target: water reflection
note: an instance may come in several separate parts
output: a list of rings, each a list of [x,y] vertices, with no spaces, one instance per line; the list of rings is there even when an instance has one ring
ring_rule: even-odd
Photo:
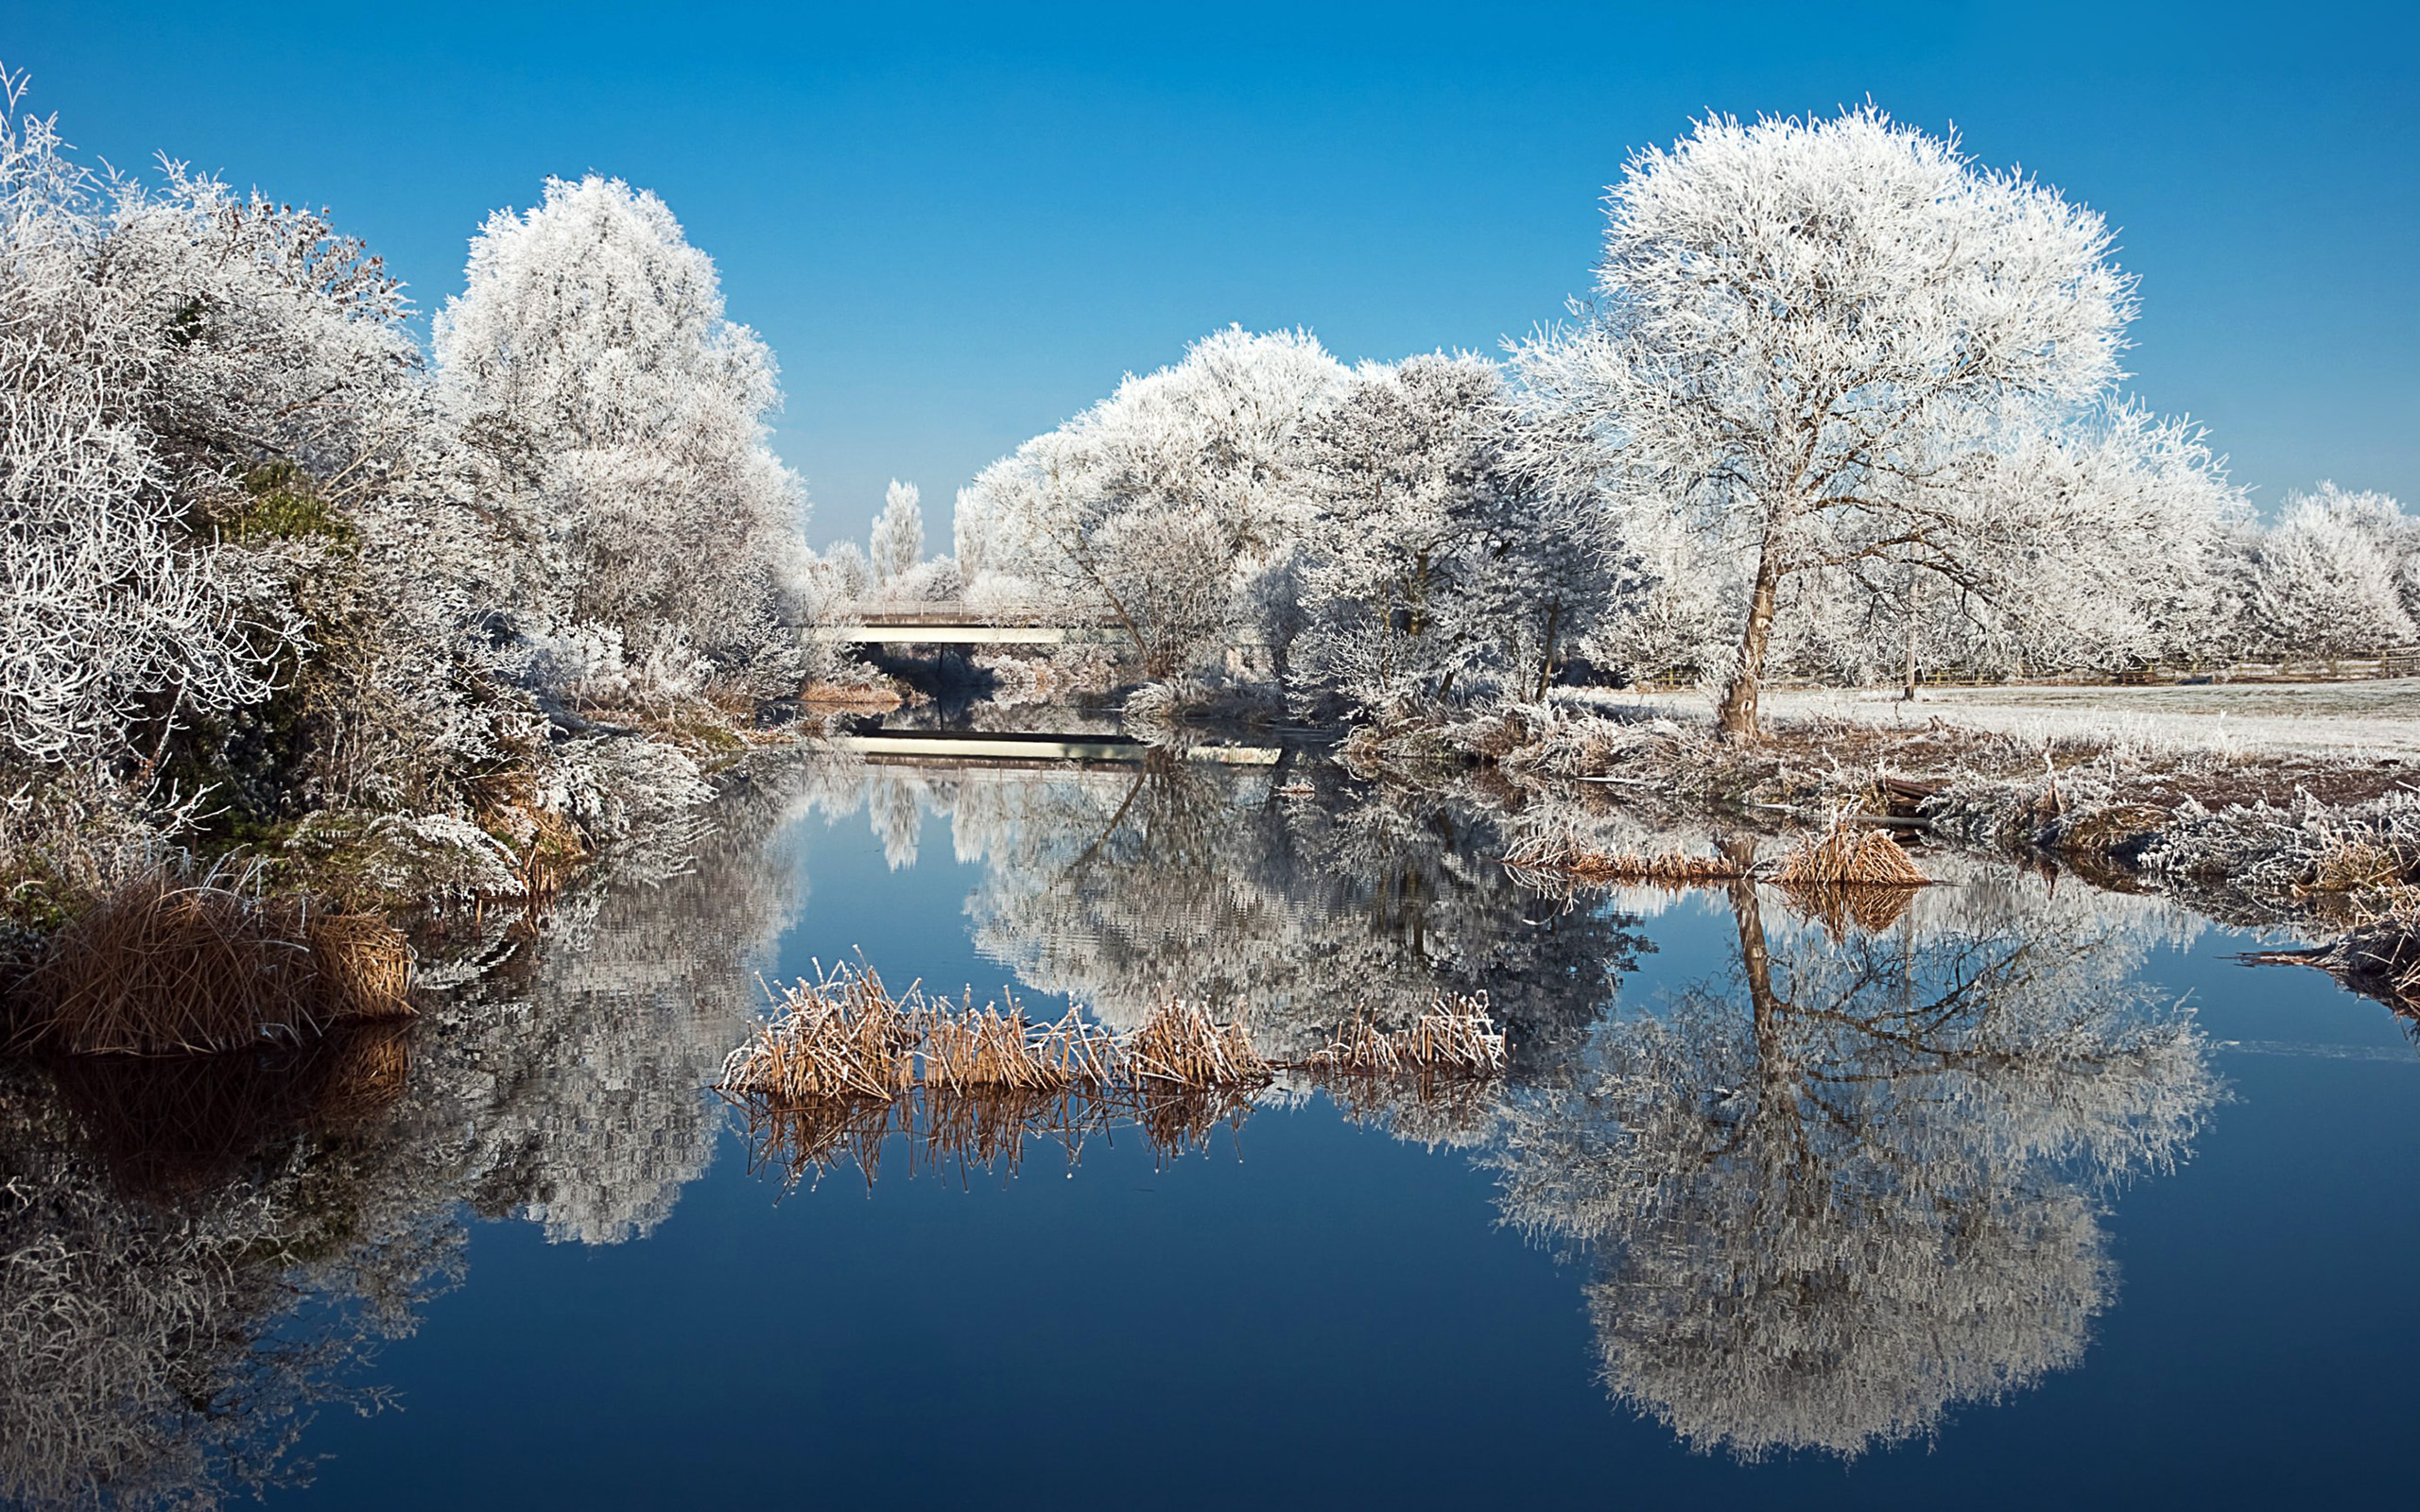
[[[1697,1447],[1750,1458],[1813,1449],[1846,1457],[1931,1432],[1957,1403],[1992,1401],[2077,1362],[2116,1282],[2100,1219],[2118,1185],[2180,1160],[2220,1091],[2190,1009],[2140,980],[2149,949],[2189,942],[2201,926],[2175,906],[1936,858],[1954,885],[1909,893],[1732,885],[1718,893],[1733,925],[1730,968],[1635,1010],[1616,1005],[1615,984],[1643,944],[1638,917],[1679,895],[1634,889],[1544,907],[1495,860],[1528,816],[1438,799],[1322,791],[1285,773],[1239,779],[1173,764],[1131,773],[1009,779],[965,771],[872,777],[896,811],[902,783],[953,817],[961,857],[987,867],[971,906],[981,946],[1030,988],[1066,994],[1126,1027],[1172,991],[1207,996],[1247,1011],[1259,1038],[1294,1055],[1365,1005],[1414,1011],[1438,988],[1491,991],[1529,1050],[1509,1080],[1434,1100],[1346,1091],[1340,1106],[1425,1143],[1468,1143],[1497,1176],[1505,1222],[1589,1259],[1587,1296],[1610,1390]]]
[[[2100,1221],[2102,1197],[2132,1174],[2166,1168],[2182,1155],[2218,1091],[2190,1013],[2135,982],[2144,930],[2022,889],[1979,883],[1915,895],[1895,926],[1834,934],[1842,913],[1815,909],[1816,922],[1776,923],[1756,884],[1729,887],[1737,954],[1728,974],[1681,990],[1647,1013],[1609,1017],[1584,1049],[1508,1101],[1501,1138],[1484,1158],[1499,1174],[1505,1216],[1534,1235],[1593,1251],[1588,1298],[1609,1386],[1620,1400],[1658,1418],[1692,1445],[1754,1459],[1774,1450],[1816,1449],[1846,1456],[1931,1431],[1953,1404],[1995,1400],[2077,1362],[2114,1281]]]
[[[887,848],[907,829],[902,791],[950,816],[959,861],[982,865],[982,881],[968,904],[978,948],[1030,990],[1069,996],[1116,1029],[1133,1028],[1169,994],[1208,999],[1243,1017],[1269,1054],[1299,1057],[1358,1008],[1399,1019],[1426,1005],[1436,992],[1489,990],[1519,1053],[1537,1055],[1548,1041],[1593,1020],[1645,941],[1633,917],[1617,909],[1560,910],[1516,885],[1495,859],[1504,849],[1503,817],[1421,795],[1380,801],[1342,791],[1329,769],[1230,769],[1168,758],[1114,770],[989,771],[968,768],[869,768],[862,799]],[[833,811],[853,806],[844,791],[826,800]]]
[[[507,917],[459,938],[428,942],[438,993],[407,1027],[351,1031],[310,1046],[187,1061],[88,1060],[0,1065],[0,1501],[29,1506],[199,1504],[308,1473],[294,1446],[316,1408],[377,1403],[360,1362],[379,1342],[409,1333],[423,1299],[458,1280],[466,1211],[536,1221],[552,1240],[608,1244],[648,1233],[711,1159],[718,1117],[700,1090],[754,1009],[754,971],[795,906],[796,861],[773,843],[808,792],[805,770],[771,763],[736,780],[707,831],[661,835],[565,899],[542,931]]]
[[[2116,1285],[2101,1218],[2120,1184],[2180,1160],[2219,1092],[2190,1012],[2143,984],[2146,953],[2199,928],[2172,906],[1935,860],[1954,882],[1889,904],[1738,885],[1687,905],[1719,907],[1725,960],[1688,961],[1689,985],[1651,996],[1627,986],[1670,892],[1541,896],[1498,862],[1527,828],[1614,821],[1482,799],[1367,790],[1304,762],[1245,772],[1165,758],[1105,771],[888,765],[832,757],[766,761],[737,781],[706,832],[666,838],[568,900],[542,931],[504,919],[444,947],[455,985],[408,1029],[218,1068],[9,1066],[0,1094],[0,1497],[32,1505],[199,1501],[290,1473],[300,1428],[325,1402],[375,1400],[358,1360],[458,1276],[467,1214],[537,1223],[553,1241],[614,1244],[651,1233],[710,1160],[725,1111],[700,1092],[753,1018],[773,939],[800,912],[799,816],[861,816],[894,866],[914,865],[937,813],[978,879],[965,905],[977,945],[1026,992],[1066,995],[1123,1030],[1173,992],[1240,1013],[1269,1055],[1300,1057],[1357,1011],[1400,1022],[1445,993],[1486,992],[1512,1036],[1512,1074],[1487,1082],[1327,1089],[1329,1101],[1409,1141],[1461,1147],[1495,1177],[1503,1222],[1579,1257],[1608,1388],[1695,1447],[1748,1457],[1802,1449],[1847,1456],[1932,1432],[1958,1403],[1991,1401],[2077,1363]],[[1096,1112],[967,1106],[907,1136],[890,1118],[759,1125],[755,1147],[786,1173],[1003,1170],[1082,1145]],[[1253,1112],[1237,1101],[1171,1111],[1145,1134],[1174,1153]],[[1315,1095],[1280,1082],[1260,1105]]]

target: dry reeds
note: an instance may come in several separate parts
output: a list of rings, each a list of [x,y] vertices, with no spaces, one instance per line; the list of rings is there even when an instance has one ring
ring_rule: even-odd
[[[1886,832],[1841,822],[1796,848],[1774,875],[1783,884],[1879,887],[1922,887],[1932,882]]]
[[[1365,1015],[1344,1025],[1328,1045],[1295,1065],[1318,1079],[1391,1077],[1488,1076],[1502,1073],[1507,1061],[1507,1036],[1495,1027],[1485,993],[1446,999],[1441,992],[1431,1007],[1400,1031],[1384,1031]]]
[[[1074,1162],[1085,1139],[1131,1125],[1163,1159],[1199,1148],[1219,1126],[1239,1126],[1261,1089],[1289,1068],[1333,1083],[1466,1082],[1498,1074],[1505,1063],[1505,1037],[1494,1027],[1484,996],[1443,998],[1404,1030],[1389,1032],[1358,1021],[1313,1058],[1291,1065],[1264,1058],[1241,1022],[1220,1020],[1202,1003],[1172,998],[1130,1035],[1117,1036],[1072,1009],[1056,1022],[1031,1022],[1011,999],[1005,1006],[925,998],[914,984],[895,998],[870,968],[846,963],[779,993],[774,1015],[727,1058],[716,1089],[747,1112],[757,1164],[781,1166],[791,1183],[853,1161],[871,1183],[883,1143],[893,1134],[908,1135],[910,1167],[1016,1169],[1032,1139],[1048,1139]]]
[[[321,912],[305,902],[264,896],[254,875],[214,870],[196,881],[164,870],[124,885],[52,936],[41,959],[12,991],[10,1048],[86,1055],[175,1055],[239,1048],[268,1040],[296,1040],[345,1022],[408,1017],[412,956],[403,936],[375,915]]]
[[[2374,893],[2399,889],[2412,874],[2412,864],[2396,845],[2337,838],[2308,865],[2308,879],[2293,887],[2295,895]]]
[[[1675,852],[1643,854],[1599,850],[1567,838],[1541,837],[1522,842],[1501,858],[1503,865],[1517,876],[1541,877],[1590,885],[1638,883],[1676,888],[1731,881],[1744,874],[1740,864],[1723,856]]]
[[[1210,1090],[1260,1085],[1273,1079],[1274,1068],[1258,1055],[1241,1023],[1215,1022],[1204,1005],[1174,999],[1158,1009],[1122,1047],[1130,1074],[1134,1080],[1194,1090]]]

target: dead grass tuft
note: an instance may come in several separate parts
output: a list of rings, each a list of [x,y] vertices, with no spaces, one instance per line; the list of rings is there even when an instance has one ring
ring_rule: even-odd
[[[1296,1065],[1316,1079],[1466,1076],[1489,1076],[1502,1073],[1507,1061],[1507,1037],[1495,1025],[1485,993],[1446,999],[1441,992],[1432,1006],[1401,1031],[1384,1031],[1367,1015],[1346,1023],[1327,1045]]]
[[[1523,842],[1502,858],[1502,863],[1517,877],[1527,875],[1591,885],[1641,883],[1671,887],[1683,887],[1731,881],[1744,874],[1739,864],[1723,856],[1677,852],[1644,854],[1601,851],[1564,838],[1540,838]]]
[[[1272,1079],[1274,1069],[1259,1056],[1240,1022],[1218,1022],[1204,1005],[1175,998],[1158,1008],[1122,1047],[1132,1079],[1199,1090],[1208,1090],[1262,1085]]]
[[[2311,863],[2308,879],[2294,888],[2296,895],[2369,893],[2399,888],[2412,874],[2413,864],[2397,846],[2361,839],[2337,838]]]
[[[1786,885],[1899,888],[1927,886],[1931,881],[1886,832],[1842,822],[1794,849],[1775,875],[1775,880]]]
[[[263,896],[256,874],[214,871],[195,881],[164,869],[122,886],[56,934],[12,995],[10,1048],[84,1055],[177,1055],[237,1048],[268,1040],[297,1040],[342,1022],[407,1017],[413,957],[404,937],[375,915],[321,912],[306,902]]]
[[[913,983],[902,998],[894,999],[873,970],[841,966],[827,974],[819,964],[816,981],[799,980],[776,998],[775,1015],[726,1059],[718,1086],[795,1108],[856,1098],[886,1102],[910,1088],[913,1080],[913,1059],[931,1012]]]

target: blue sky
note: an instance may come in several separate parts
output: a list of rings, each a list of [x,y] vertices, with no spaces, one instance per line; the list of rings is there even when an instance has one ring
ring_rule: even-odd
[[[2135,386],[2155,407],[2201,419],[2263,506],[2323,476],[2420,502],[2420,29],[2390,6],[1314,6],[820,7],[816,6],[160,6],[0,2],[0,61],[34,74],[34,107],[59,112],[70,141],[129,167],[162,150],[284,198],[326,204],[408,281],[424,309],[458,288],[466,240],[491,208],[530,203],[545,176],[596,169],[659,191],[722,268],[731,313],[766,335],[785,367],[781,451],[809,479],[817,541],[862,533],[892,474],[923,485],[934,528],[945,533],[948,497],[978,466],[1219,325],[1305,326],[1348,359],[1454,347],[1494,351],[1587,285],[1603,190],[1634,146],[1675,138],[1696,112],[1821,112],[1867,98],[1927,129],[1957,128],[1984,163],[2019,163],[2106,213],[2142,285]]]

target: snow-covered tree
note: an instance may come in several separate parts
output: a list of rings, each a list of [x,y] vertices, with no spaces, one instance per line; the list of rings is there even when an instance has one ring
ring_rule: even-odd
[[[773,358],[752,332],[725,318],[717,272],[656,196],[593,175],[575,182],[550,179],[537,209],[496,212],[473,243],[465,292],[449,301],[435,323],[435,352],[445,394],[458,411],[465,436],[492,464],[491,489],[542,566],[527,627],[544,633],[590,621],[617,628],[635,658],[658,648],[703,656],[719,676],[748,683],[776,679],[787,668],[775,598],[799,549],[800,484],[769,450],[766,419],[778,404]]]
[[[1733,644],[1713,675],[1723,684],[1719,721],[1735,735],[1757,730],[1757,697],[1794,577],[1881,559],[1921,570],[2009,609],[2010,578],[1985,570],[2018,554],[2045,562],[2114,553],[2091,529],[2128,503],[2013,486],[2008,460],[2111,393],[2135,284],[2110,262],[2110,234],[2100,215],[2019,175],[1983,170],[1957,147],[1865,108],[1827,120],[1705,118],[1676,147],[1639,152],[1612,194],[1597,307],[1577,329],[1549,334],[1522,349],[1517,365],[1537,406],[1581,421],[1593,434],[1565,465],[1605,490],[1619,514],[1661,517],[1701,542],[1698,561],[1753,563],[1726,612]],[[2156,555],[2133,563],[2145,576],[2162,570]]]
[[[1131,637],[1150,677],[1166,677],[1197,663],[1226,642],[1255,601],[1252,580],[1282,558],[1292,520],[1286,479],[1292,438],[1305,416],[1326,400],[1345,372],[1306,333],[1251,334],[1232,327],[1193,344],[1181,364],[1123,382],[1114,396],[985,470],[971,488],[988,529],[987,566],[1030,579],[1041,593],[1107,612]]]
[[[52,117],[18,116],[23,77],[0,74],[0,401],[7,408],[0,438],[0,752],[19,763],[104,765],[130,759],[147,726],[164,735],[182,713],[208,716],[268,696],[277,657],[299,642],[300,628],[288,615],[248,616],[242,573],[210,535],[191,528],[198,507],[191,472],[157,431],[156,382],[183,347],[208,339],[214,318],[253,318],[253,310],[222,311],[197,291],[164,285],[146,266],[113,266],[110,255],[126,222],[152,223],[155,210],[130,184],[110,194],[67,155]]]
[[[1305,420],[1297,440],[1292,472],[1303,507],[1302,611],[1306,622],[1287,666],[1298,697],[1336,691],[1357,707],[1383,713],[1452,695],[1457,686],[1537,696],[1564,648],[1586,634],[1611,600],[1613,543],[1574,493],[1524,464],[1517,420],[1496,366],[1475,357],[1437,355],[1360,367],[1331,404]]]
[[[922,558],[925,532],[917,486],[892,479],[887,489],[884,508],[872,526],[869,558],[877,586],[885,587],[913,568]]]
[[[2357,653],[2413,638],[2420,614],[2420,523],[2405,513],[2395,500],[2382,493],[2347,491],[2324,482],[2314,493],[2291,495],[2279,521],[2256,541],[2251,588],[2253,622],[2263,642],[2281,650],[2324,655]]]
[[[2159,420],[2135,404],[2093,408],[2052,427],[2012,437],[1969,486],[1975,513],[1996,512],[2027,523],[2004,538],[2005,550],[1978,553],[1947,568],[1920,552],[1883,551],[1806,573],[1797,583],[1800,610],[1775,644],[1775,661],[1832,671],[1856,680],[1896,678],[1911,690],[1922,668],[1947,667],[1999,675],[2048,669],[2115,668],[2131,662],[2204,658],[2230,651],[2240,610],[2228,553],[2247,508],[2195,427],[2183,421]]]

